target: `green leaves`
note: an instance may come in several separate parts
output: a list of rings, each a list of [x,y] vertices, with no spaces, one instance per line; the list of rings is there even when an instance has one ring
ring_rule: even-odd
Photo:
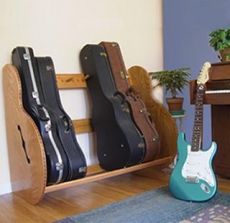
[[[164,86],[165,86],[166,90],[166,92],[169,91],[171,92],[172,97],[176,97],[176,96],[180,91],[181,93],[183,89],[188,83],[188,78],[190,75],[189,70],[191,69],[187,68],[182,68],[178,69],[172,70],[167,70],[155,72],[148,73],[152,79],[156,79],[159,81],[159,85]]]
[[[210,38],[209,41],[210,46],[214,48],[215,50],[216,51],[223,50],[230,47],[230,29],[218,29],[216,30],[211,32],[209,35]]]

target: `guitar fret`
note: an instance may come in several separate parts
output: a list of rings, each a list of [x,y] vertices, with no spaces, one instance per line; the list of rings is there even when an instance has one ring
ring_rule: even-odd
[[[194,128],[194,134],[200,134],[201,133],[201,129],[203,128]]]
[[[194,129],[194,135],[200,135],[201,131],[201,127],[200,129]]]
[[[193,129],[195,133],[199,133],[201,129],[202,131],[202,128],[200,127],[197,127],[193,128]]]

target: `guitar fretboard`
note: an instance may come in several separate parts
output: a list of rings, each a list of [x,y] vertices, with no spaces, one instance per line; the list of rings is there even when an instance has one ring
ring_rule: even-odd
[[[198,84],[197,87],[196,99],[195,104],[195,114],[193,130],[192,141],[192,146],[191,150],[194,151],[198,151],[200,150],[202,146],[203,130],[203,102],[204,98],[205,88],[203,84]]]

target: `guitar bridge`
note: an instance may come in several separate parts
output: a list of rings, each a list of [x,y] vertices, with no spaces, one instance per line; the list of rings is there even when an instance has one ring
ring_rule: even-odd
[[[199,178],[194,176],[187,176],[185,180],[186,182],[191,183],[198,184],[199,182]]]

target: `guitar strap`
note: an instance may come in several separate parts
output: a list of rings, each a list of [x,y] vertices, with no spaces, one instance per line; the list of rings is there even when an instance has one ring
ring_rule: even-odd
[[[129,81],[129,77],[125,67],[120,48],[118,44],[114,42],[101,42],[100,45],[105,49],[112,73],[115,83],[117,90],[124,95],[125,99],[129,102],[131,109],[132,117],[136,125],[139,129],[143,136],[145,140],[146,146],[146,151],[145,155],[144,162],[152,160],[159,154],[160,146],[160,142],[158,133],[156,130],[155,125],[150,118],[150,116],[142,99],[131,90]]]

